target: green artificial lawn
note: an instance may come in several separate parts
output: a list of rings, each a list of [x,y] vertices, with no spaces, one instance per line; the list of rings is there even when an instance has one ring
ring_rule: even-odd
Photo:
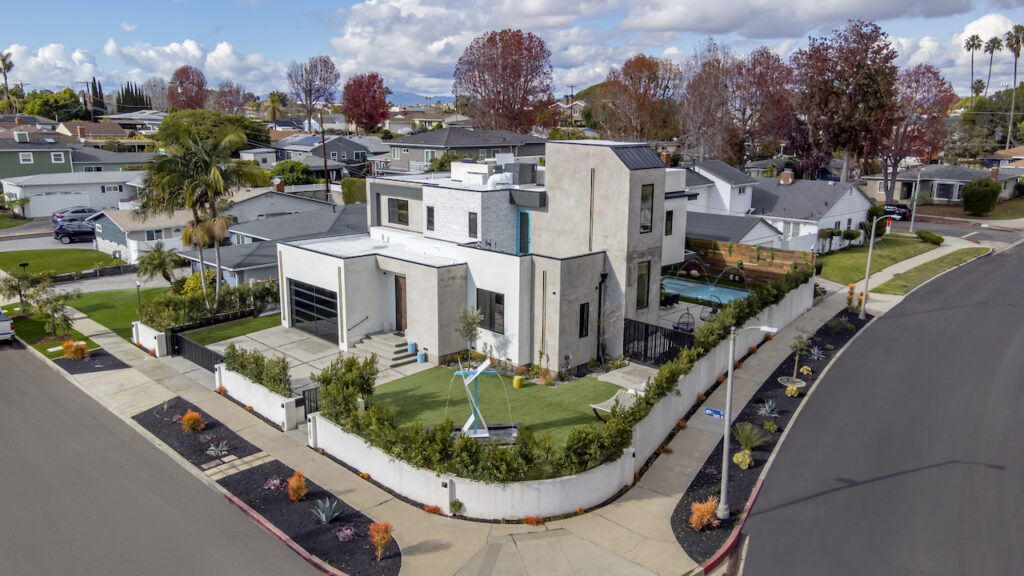
[[[598,424],[589,405],[607,401],[620,387],[587,376],[552,388],[526,382],[520,390],[512,388],[512,376],[481,376],[479,383],[478,403],[484,420],[490,425],[516,423],[527,426],[534,434],[550,433],[555,447],[562,447],[572,427]],[[403,425],[436,425],[444,422],[446,400],[448,400],[447,418],[461,427],[471,414],[461,375],[452,382],[453,370],[440,366],[376,387],[373,400],[396,411],[396,421]]]
[[[63,334],[59,341],[42,344],[36,343],[47,336],[45,323],[47,315],[36,315],[29,317],[15,317],[18,311],[11,309],[16,305],[11,305],[3,308],[4,313],[14,321],[15,332],[18,337],[48,358],[57,358],[63,356],[63,350],[58,350],[51,352],[47,349],[60,346],[67,339],[85,342],[88,350],[93,350],[99,348],[96,344],[76,330]]]
[[[11,272],[19,269],[19,264],[25,262],[29,263],[28,270],[32,272],[53,271],[58,274],[94,269],[98,261],[102,267],[108,266],[121,265],[125,263],[105,253],[87,249],[45,249],[41,250],[29,250],[5,252],[0,252],[0,269]]]
[[[816,261],[823,264],[821,277],[844,285],[856,282],[863,279],[868,255],[868,246],[851,248],[819,257]],[[887,236],[876,242],[872,256],[872,274],[895,264],[934,249],[935,245],[913,238]]]
[[[79,298],[68,301],[68,305],[82,312],[98,323],[109,329],[127,341],[131,341],[131,322],[138,320],[138,306],[136,290],[132,289],[119,289],[85,293]],[[168,289],[163,287],[141,289],[141,296],[144,302],[149,302],[166,293]]]
[[[32,221],[26,218],[17,218],[13,217],[8,213],[0,213],[0,229],[14,228]]]
[[[281,325],[281,318],[278,313],[265,316],[241,319],[202,328],[186,333],[188,338],[202,345],[207,345]]]
[[[903,295],[924,282],[943,272],[988,252],[989,249],[981,247],[974,247],[960,249],[923,264],[903,273],[897,275],[872,291],[878,293]]]

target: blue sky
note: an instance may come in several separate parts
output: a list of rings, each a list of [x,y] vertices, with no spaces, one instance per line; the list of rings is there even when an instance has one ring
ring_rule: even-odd
[[[109,91],[124,80],[142,81],[153,76],[168,77],[175,67],[188,63],[203,69],[212,85],[230,79],[259,94],[284,87],[286,64],[318,54],[332,55],[344,76],[372,70],[380,72],[389,86],[426,95],[450,95],[451,75],[457,58],[475,35],[493,28],[516,27],[536,33],[547,41],[555,68],[556,93],[567,92],[570,83],[580,88],[602,80],[610,68],[639,52],[684,61],[701,40],[712,37],[739,55],[763,44],[785,56],[806,43],[807,35],[823,35],[849,18],[875,20],[890,34],[900,51],[900,65],[928,62],[940,67],[959,92],[966,93],[970,75],[970,57],[960,49],[966,34],[979,33],[984,39],[1007,30],[1012,23],[1024,23],[1024,0],[585,0],[574,2],[559,0],[380,0],[333,2],[294,0],[95,0],[90,3],[50,0],[44,15],[36,2],[4,3],[6,21],[47,24],[7,26],[0,40],[0,50],[11,51],[15,66],[10,79],[26,83],[26,89],[55,89],[97,75]],[[997,90],[1012,77],[1013,56],[1005,52],[996,55],[991,86]],[[975,54],[976,77],[987,73],[987,54]]]

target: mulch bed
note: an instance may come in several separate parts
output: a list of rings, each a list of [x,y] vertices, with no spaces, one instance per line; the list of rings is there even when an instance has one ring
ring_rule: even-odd
[[[709,455],[672,514],[671,525],[677,540],[686,553],[696,562],[704,562],[720,549],[735,527],[767,460],[776,446],[781,435],[809,390],[833,356],[870,320],[871,316],[862,321],[854,314],[843,311],[835,317],[846,317],[846,322],[853,324],[857,330],[850,331],[843,328],[833,335],[824,324],[811,338],[809,348],[816,346],[824,352],[825,358],[813,360],[807,355],[800,355],[799,367],[808,366],[813,370],[811,376],[799,375],[807,384],[796,398],[787,397],[783,386],[777,382],[779,377],[793,375],[793,354],[789,355],[764,382],[748,403],[741,409],[735,422],[751,422],[761,430],[766,418],[758,415],[758,411],[766,400],[775,401],[779,416],[774,419],[779,428],[777,433],[769,435],[769,440],[751,452],[756,465],[744,471],[732,463],[729,470],[729,501],[731,512],[730,518],[722,521],[717,528],[696,532],[689,525],[691,504],[719,496],[721,480],[722,441]],[[741,450],[734,434],[730,434],[730,456]],[[834,349],[826,352],[826,345],[831,345]]]
[[[69,359],[61,357],[51,360],[69,373],[74,375],[120,369],[127,368],[130,366],[100,348],[89,352],[88,356],[81,359]]]
[[[179,397],[175,397],[161,404],[133,416],[135,421],[194,465],[199,466],[219,459],[217,456],[205,453],[211,444],[219,444],[222,440],[227,442],[230,454],[240,458],[257,453],[261,450],[247,441],[194,405]],[[185,414],[189,408],[202,414],[205,427],[202,431],[185,434],[177,417]]]
[[[278,528],[302,548],[334,567],[351,576],[373,575],[396,576],[401,570],[401,554],[398,544],[393,539],[385,551],[380,562],[376,561],[375,548],[367,537],[372,520],[308,479],[306,480],[307,492],[305,499],[299,502],[290,501],[286,489],[267,487],[269,482],[279,481],[282,487],[295,470],[275,460],[220,479],[219,483]],[[334,509],[341,513],[325,527],[312,512],[317,500],[324,498],[339,502]],[[346,526],[354,529],[355,537],[347,542],[341,542],[334,531]]]

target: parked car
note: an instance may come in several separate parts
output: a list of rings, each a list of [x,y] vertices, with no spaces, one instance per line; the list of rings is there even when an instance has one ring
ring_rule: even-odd
[[[53,232],[53,237],[58,240],[63,244],[67,244],[77,241],[92,241],[95,237],[95,225],[89,222],[60,222]]]
[[[911,209],[905,204],[890,203],[884,205],[885,213],[896,220],[903,220],[911,218]]]
[[[54,212],[51,217],[51,222],[55,224],[62,222],[73,222],[82,221],[98,213],[98,210],[85,206],[74,206]]]
[[[10,344],[13,344],[14,340],[14,325],[12,320],[2,312],[0,312],[0,341],[6,341]]]

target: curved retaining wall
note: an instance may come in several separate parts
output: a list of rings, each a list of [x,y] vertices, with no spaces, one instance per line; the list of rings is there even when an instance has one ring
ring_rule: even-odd
[[[287,398],[273,392],[261,385],[253,382],[240,374],[227,370],[224,364],[217,364],[215,368],[215,381],[217,386],[223,386],[227,394],[246,406],[252,406],[253,410],[276,424],[283,430],[297,429],[301,408],[295,404],[299,398]]]

